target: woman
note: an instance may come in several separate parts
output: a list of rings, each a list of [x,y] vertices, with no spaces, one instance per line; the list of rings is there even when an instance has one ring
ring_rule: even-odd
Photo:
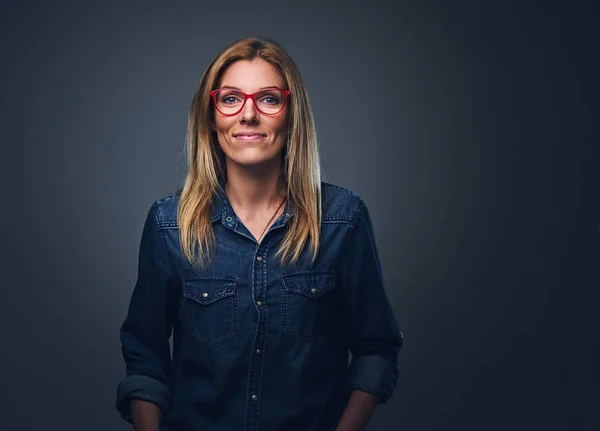
[[[200,82],[191,106],[188,127],[188,172],[182,191],[154,202],[147,216],[140,245],[138,277],[121,331],[122,348],[128,375],[118,386],[117,407],[123,418],[133,423],[136,430],[271,431],[340,431],[363,430],[377,403],[387,402],[397,381],[397,357],[402,338],[384,288],[370,216],[363,200],[350,191],[321,181],[315,128],[303,80],[294,62],[273,40],[249,38],[231,44],[210,63]],[[169,338],[173,335],[172,356]]]

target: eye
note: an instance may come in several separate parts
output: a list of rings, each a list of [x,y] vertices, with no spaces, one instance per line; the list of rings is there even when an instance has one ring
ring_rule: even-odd
[[[269,104],[275,104],[279,103],[277,98],[276,98],[272,96],[269,96],[262,99],[262,102]]]
[[[282,95],[279,91],[273,91],[271,90],[260,94],[258,97],[259,102],[270,106],[277,106],[282,103],[283,96]]]
[[[238,92],[234,90],[223,90],[218,93],[216,98],[219,105],[226,106],[230,106],[235,105],[239,103],[243,100],[243,96]]]
[[[221,102],[225,104],[234,104],[240,102],[240,99],[237,97],[232,95],[228,95],[223,97],[222,96]]]

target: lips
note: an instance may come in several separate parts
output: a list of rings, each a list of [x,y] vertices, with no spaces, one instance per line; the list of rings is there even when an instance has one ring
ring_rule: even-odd
[[[233,136],[239,140],[246,141],[252,141],[261,139],[265,137],[266,135],[256,132],[241,132],[233,135]]]
[[[254,136],[258,136],[263,137],[266,135],[258,132],[239,132],[232,135],[235,137]]]

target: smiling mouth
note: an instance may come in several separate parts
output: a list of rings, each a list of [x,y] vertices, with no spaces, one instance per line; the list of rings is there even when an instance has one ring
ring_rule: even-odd
[[[261,134],[257,133],[255,134],[242,134],[234,135],[235,138],[239,140],[244,141],[246,142],[259,140],[265,138],[265,136]]]

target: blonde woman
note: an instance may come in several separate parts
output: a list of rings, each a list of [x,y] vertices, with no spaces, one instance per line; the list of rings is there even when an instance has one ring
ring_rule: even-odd
[[[385,290],[370,216],[364,201],[353,192],[322,181],[313,117],[301,74],[289,55],[273,40],[248,38],[235,42],[218,54],[205,70],[191,104],[187,141],[188,171],[182,190],[152,203],[143,230],[139,254],[138,277],[120,334],[127,374],[117,389],[117,407],[123,418],[134,424],[135,431],[331,431],[363,431],[377,404],[386,402],[394,391],[398,374],[396,359],[403,340]],[[168,342],[173,335],[172,353]]]

